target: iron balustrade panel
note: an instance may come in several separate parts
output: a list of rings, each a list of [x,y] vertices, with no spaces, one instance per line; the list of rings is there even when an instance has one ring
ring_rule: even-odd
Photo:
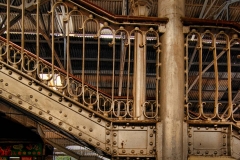
[[[22,31],[16,34],[21,34],[21,40],[20,47],[12,43],[13,38],[11,33],[13,28],[10,23],[13,19],[10,16],[11,11],[16,8],[7,3],[6,30],[6,39],[1,38],[0,47],[0,58],[1,62],[11,66],[56,90],[65,96],[69,97],[77,101],[91,109],[113,120],[122,120],[143,119],[153,121],[158,120],[159,102],[160,61],[160,46],[158,26],[160,24],[136,22],[117,22],[90,11],[80,5],[70,1],[66,2],[54,2],[49,10],[48,15],[42,14],[45,5],[38,1],[29,3],[25,2],[18,6],[18,12],[22,10],[20,24]],[[143,93],[147,94],[140,103],[136,100],[134,90],[134,68],[135,64],[134,59],[138,48],[143,49],[143,59],[149,59],[143,63],[143,78],[136,81],[142,81],[144,86]],[[33,46],[34,55],[24,49],[27,42],[26,37],[32,37],[36,42]],[[31,32],[30,36],[26,35],[29,33],[29,27],[26,21],[36,26]],[[137,34],[141,34],[142,43],[136,46]],[[51,54],[43,52],[43,47],[48,49]],[[46,40],[47,46],[41,43],[42,39]],[[73,50],[74,46],[78,48],[78,53]],[[79,69],[74,73],[73,67],[77,67]],[[48,25],[48,35],[46,31],[46,25]],[[44,20],[48,18],[50,20],[45,23]],[[134,107],[136,103],[138,107]],[[62,53],[59,53],[59,48]]]
[[[238,64],[237,56],[240,49],[239,42],[240,40],[237,35],[237,31],[228,28],[224,28],[220,31],[210,27],[211,30],[202,31],[205,27],[195,27],[197,28],[192,30],[186,37],[186,74],[186,99],[185,111],[187,119],[192,120],[225,121],[231,121],[235,123],[239,122],[239,91],[239,72],[240,68]]]

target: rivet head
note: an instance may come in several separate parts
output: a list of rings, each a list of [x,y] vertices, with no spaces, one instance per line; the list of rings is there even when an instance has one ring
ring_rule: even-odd
[[[30,98],[33,98],[33,95],[30,95]]]
[[[188,142],[189,147],[192,143],[190,142]]]
[[[115,150],[114,148],[113,153],[116,154],[117,152],[116,148]]]
[[[208,154],[209,152],[210,151],[205,151],[205,154]]]
[[[150,150],[149,153],[152,154],[153,152],[154,151]]]
[[[35,102],[38,102],[38,99],[35,99]]]
[[[62,98],[59,98],[58,101],[61,102],[62,102]]]
[[[217,154],[217,151],[214,151],[214,154]]]
[[[32,106],[29,106],[29,110],[32,110]]]
[[[52,95],[51,91],[49,94],[48,92],[48,96],[52,96]]]
[[[144,129],[144,126],[140,126],[141,129]]]
[[[62,125],[62,122],[57,123],[60,125]]]
[[[135,153],[135,151],[133,150],[131,150],[131,153]]]
[[[145,152],[142,150],[140,150],[140,153],[143,154]]]
[[[82,112],[82,109],[80,108],[77,110],[80,112]]]
[[[206,127],[206,130],[210,129],[208,128],[210,127]]]
[[[188,137],[192,137],[192,134],[189,134]]]
[[[106,126],[109,127],[110,127],[110,123],[107,123]]]
[[[67,105],[70,107],[72,107],[72,104],[70,103]]]
[[[90,137],[89,139],[90,143],[92,140]]]
[[[106,147],[106,150],[109,151],[111,149],[108,147]]]
[[[8,83],[5,83],[5,86],[8,86]]]
[[[114,140],[113,145],[116,145],[118,143],[115,141]]]
[[[188,150],[188,153],[191,154],[191,150]]]
[[[122,153],[126,153],[126,150],[122,150]]]
[[[42,91],[42,87],[39,87],[38,90],[41,91]]]
[[[87,127],[83,126],[83,130],[84,129]]]
[[[61,109],[59,112],[60,113],[62,113]]]
[[[82,133],[77,134],[80,136],[82,136]]]
[[[42,111],[39,111],[39,115],[42,115]]]
[[[94,129],[90,128],[89,131],[92,132],[93,130]]]
[[[226,134],[225,135],[224,133],[223,138],[226,138]]]
[[[52,117],[49,117],[49,120],[52,120]]]
[[[12,99],[12,95],[9,95],[8,98],[11,99]]]
[[[224,151],[224,155],[225,154],[228,152]]]
[[[153,129],[153,126],[150,126],[150,129]]]
[[[67,117],[66,113],[64,116],[65,117]]]
[[[117,133],[114,133],[113,136],[116,137],[117,135]]]
[[[110,133],[110,131],[107,131],[106,134],[109,135]]]
[[[2,90],[0,90],[0,94],[2,94]]]
[[[32,85],[32,82],[28,82],[29,85]]]
[[[69,131],[72,131],[72,129],[73,128],[69,127]]]
[[[200,130],[200,127],[197,127],[198,130]]]
[[[12,73],[12,71],[9,71],[8,74],[11,75]]]
[[[101,143],[97,142],[97,146],[101,145],[99,144]]]
[[[89,118],[93,117],[92,116],[91,112],[89,115]]]
[[[150,134],[150,137],[153,137],[153,134]]]
[[[50,112],[48,109],[47,111],[48,115]]]
[[[97,122],[101,122],[101,120],[102,119],[98,118]]]
[[[134,127],[136,126],[132,126],[132,129],[136,128]]]
[[[22,104],[22,101],[18,101],[19,104]]]
[[[223,146],[226,146],[226,143],[223,143]]]
[[[153,142],[150,142],[149,145],[153,145]]]
[[[198,149],[197,154],[200,154],[200,151]]]
[[[117,128],[117,125],[114,125],[113,128]]]
[[[20,76],[17,78],[20,80],[22,80],[22,77]]]
[[[0,79],[0,82],[3,82],[3,79]]]
[[[109,143],[110,141],[111,140],[107,139],[106,142]]]

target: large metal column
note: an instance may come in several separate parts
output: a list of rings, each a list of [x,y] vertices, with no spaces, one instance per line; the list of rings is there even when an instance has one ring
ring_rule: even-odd
[[[183,160],[183,130],[184,108],[184,43],[183,26],[180,20],[180,16],[184,16],[184,0],[162,0],[158,2],[158,17],[165,17],[169,18],[169,22],[166,25],[166,30],[161,39],[162,44],[161,47],[162,52],[161,53],[161,75],[160,102],[160,111],[161,125],[156,126],[162,126],[162,135],[162,160]]]

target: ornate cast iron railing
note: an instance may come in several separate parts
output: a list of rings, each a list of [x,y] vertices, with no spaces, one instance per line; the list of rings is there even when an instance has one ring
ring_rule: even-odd
[[[240,40],[237,36],[237,32],[231,29],[223,28],[221,29],[226,31],[215,32],[217,30],[207,30],[204,32],[200,32],[194,29],[186,36],[186,57],[190,58],[189,60],[186,58],[186,77],[188,84],[186,84],[186,115],[189,120],[228,121],[239,122],[239,94],[232,91],[234,88],[239,87],[232,83],[238,79],[239,75],[239,66],[235,65],[239,49],[239,44]],[[198,64],[193,66],[194,63]]]
[[[34,54],[24,50],[25,19],[30,17],[25,15],[26,2],[22,1],[22,4],[18,8],[22,10],[22,19],[21,23],[22,29],[22,40],[21,47],[11,43],[10,33],[11,31],[10,23],[11,19],[10,14],[10,1],[7,2],[6,40],[1,37],[0,46],[0,61],[1,65],[11,66],[16,69],[38,80],[52,88],[88,107],[91,109],[100,113],[107,117],[115,119],[137,119],[142,116],[145,119],[153,120],[158,119],[159,102],[158,95],[160,76],[160,46],[158,28],[158,24],[143,24],[140,28],[138,23],[114,22],[91,12],[81,7],[74,5],[70,2],[57,2],[53,4],[50,12],[51,18],[51,30],[50,35],[52,55],[50,63],[41,58],[40,47],[40,36],[43,36],[40,26],[43,26],[40,22],[40,6],[39,1],[35,2],[36,12],[36,41],[36,53]],[[156,99],[150,100],[145,100],[139,108],[141,112],[136,114],[133,106],[135,102],[132,88],[134,72],[134,54],[136,54],[136,48],[143,48],[145,58],[150,47],[154,47],[156,51],[156,81],[154,85],[156,89]],[[103,46],[107,47],[112,59],[111,70],[111,77],[110,82],[111,94],[106,94],[100,90],[100,78],[101,74],[100,66],[104,63],[102,55],[104,54]],[[78,61],[81,66],[81,79],[74,77],[71,73],[71,37],[79,37],[79,47],[82,51],[82,58]],[[88,55],[87,49],[89,40],[96,42],[89,47],[96,47],[98,51],[94,55],[97,61],[91,65],[95,66],[96,85],[92,86],[86,83],[86,66]],[[55,43],[56,39],[60,34],[65,36],[65,44],[63,44],[66,48],[66,59],[63,60],[66,62],[66,71],[55,66],[61,66],[59,60],[56,56]],[[122,85],[118,86],[118,94],[116,94],[116,87],[115,82],[118,77],[119,83],[123,83],[123,78],[127,79],[127,84],[125,90],[126,95],[122,96],[121,91],[123,90]],[[119,42],[122,48],[121,53],[121,61],[119,64],[120,68],[118,73],[116,68],[118,61],[116,60],[117,44]],[[61,23],[63,32],[58,34],[58,26],[56,22]],[[70,26],[74,23],[78,24],[79,28],[74,30]],[[136,35],[142,40],[142,44],[136,44]]]

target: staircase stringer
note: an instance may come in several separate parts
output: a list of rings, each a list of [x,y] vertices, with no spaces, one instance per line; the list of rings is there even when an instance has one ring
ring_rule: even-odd
[[[2,98],[24,110],[40,118],[44,121],[46,121],[62,129],[84,141],[108,154],[111,154],[110,144],[106,143],[106,139],[109,139],[109,135],[104,134],[111,130],[111,122],[107,120],[102,116],[94,111],[90,111],[80,103],[76,102],[61,94],[29,76],[24,74],[10,66],[1,64],[0,67],[0,98]]]

